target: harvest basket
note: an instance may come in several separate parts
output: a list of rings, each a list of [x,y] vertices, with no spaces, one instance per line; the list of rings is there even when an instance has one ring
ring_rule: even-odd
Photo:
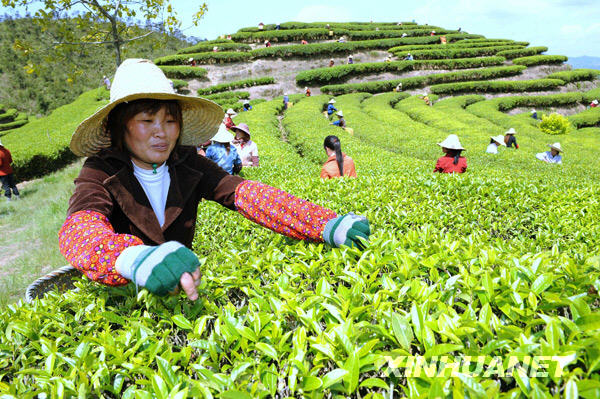
[[[36,280],[31,284],[27,288],[25,296],[27,302],[31,302],[38,298],[43,297],[45,293],[53,290],[57,287],[59,291],[66,291],[75,288],[73,279],[81,276],[82,274],[79,270],[69,265],[67,265],[55,270]]]

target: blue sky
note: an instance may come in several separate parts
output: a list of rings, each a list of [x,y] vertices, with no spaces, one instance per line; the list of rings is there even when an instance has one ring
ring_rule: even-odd
[[[288,1],[282,0],[207,0],[208,12],[197,28],[191,24],[191,15],[201,0],[172,0],[174,7],[183,21],[182,28],[186,35],[212,39],[222,34],[232,33],[245,26],[256,26],[259,22],[270,23],[293,21],[313,22],[318,21],[363,21],[394,22],[399,20],[408,21],[415,19],[419,24],[427,23],[450,29],[459,27],[468,32],[482,34],[490,38],[505,38],[530,42],[532,46],[543,45],[549,47],[548,54],[559,54],[573,57],[585,55],[600,56],[600,0],[422,0],[418,1],[396,0],[371,1],[359,0],[319,0]],[[3,7],[1,11],[11,11]]]
[[[292,1],[252,0],[208,0],[208,12],[199,26],[185,30],[185,34],[212,39],[221,34],[231,33],[242,27],[256,25],[260,22],[269,23],[292,21],[312,22],[317,21],[368,21],[393,22],[399,20],[409,21],[414,19],[419,23],[427,23],[450,29],[460,27],[469,32],[482,34],[490,38],[505,38],[528,41],[533,45],[544,45],[550,48],[547,54],[559,54],[573,57],[585,55],[600,56],[600,0],[432,0],[410,1],[403,0],[367,1],[363,0],[327,1],[304,0],[296,2]],[[185,14],[197,4],[197,0],[174,0],[175,7],[184,22],[182,28],[187,28],[192,24]]]

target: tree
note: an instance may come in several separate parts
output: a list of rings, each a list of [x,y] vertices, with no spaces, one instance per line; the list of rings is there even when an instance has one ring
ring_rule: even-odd
[[[78,37],[73,29],[66,24],[59,30],[60,35],[54,45],[114,45],[116,66],[121,64],[121,49],[124,44],[147,36],[150,32],[132,37],[130,28],[134,18],[142,18],[148,21],[159,20],[163,30],[168,30],[172,32],[182,24],[171,4],[173,0],[30,0],[2,0],[2,5],[7,7],[32,6],[38,3],[43,6],[35,15],[42,25],[53,26],[60,22],[62,16],[73,13],[79,27],[87,32],[83,37]],[[201,3],[193,15],[193,24],[197,25],[207,10],[207,3]]]

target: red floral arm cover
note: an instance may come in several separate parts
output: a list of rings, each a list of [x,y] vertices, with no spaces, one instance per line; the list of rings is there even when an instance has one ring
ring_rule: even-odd
[[[338,215],[335,212],[289,194],[284,191],[256,181],[245,180],[237,186],[235,194],[235,204],[238,212],[248,219],[275,232],[294,238],[323,242],[322,233],[327,222]]]
[[[107,217],[100,213],[88,209],[71,214],[66,220],[59,233],[59,245],[60,251],[70,264],[81,271],[90,279],[108,285],[115,286],[128,284],[128,280],[117,273],[115,266],[116,259],[126,247],[144,244],[141,239],[129,234],[116,234]]]

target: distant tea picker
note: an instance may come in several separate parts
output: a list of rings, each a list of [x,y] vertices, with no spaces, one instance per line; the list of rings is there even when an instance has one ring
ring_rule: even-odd
[[[214,201],[273,231],[296,239],[327,243],[333,246],[364,246],[370,235],[369,223],[365,218],[351,213],[341,216],[332,210],[317,205],[260,182],[248,180],[229,174],[212,161],[197,154],[194,145],[214,136],[222,122],[223,111],[217,104],[202,98],[176,94],[162,71],[149,60],[127,59],[118,68],[115,74],[108,104],[83,121],[76,129],[69,147],[78,156],[88,156],[76,180],[65,221],[59,233],[59,248],[70,264],[94,281],[113,286],[124,285],[131,281],[155,294],[164,295],[181,287],[190,300],[198,299],[197,288],[201,280],[200,261],[190,249],[193,241],[199,204],[204,200]]]
[[[562,156],[559,154],[563,151],[559,142],[555,142],[557,143],[547,145],[550,147],[550,151],[548,151],[536,154],[536,159],[549,163],[558,164],[562,164]]]

